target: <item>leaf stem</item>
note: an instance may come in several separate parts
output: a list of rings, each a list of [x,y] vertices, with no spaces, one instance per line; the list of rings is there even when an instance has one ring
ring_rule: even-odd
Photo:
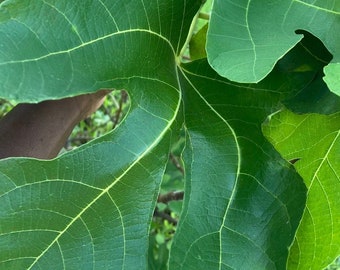
[[[193,34],[196,24],[197,20],[199,16],[199,12],[197,12],[197,13],[194,17],[191,24],[188,34],[187,38],[177,58],[178,65],[179,64],[180,64],[184,54],[188,46]]]

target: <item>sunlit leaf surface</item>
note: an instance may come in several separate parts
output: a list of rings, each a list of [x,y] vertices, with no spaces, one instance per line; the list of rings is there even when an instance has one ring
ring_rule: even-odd
[[[340,223],[340,195],[339,197],[340,183],[340,113],[333,114],[328,116],[315,114],[296,115],[288,111],[284,111],[274,115],[270,119],[269,124],[264,126],[265,133],[282,155],[288,160],[294,160],[296,169],[303,178],[308,189],[307,198],[307,205],[293,245],[290,251],[289,269],[322,269],[332,262],[340,253],[340,237],[339,233]]]

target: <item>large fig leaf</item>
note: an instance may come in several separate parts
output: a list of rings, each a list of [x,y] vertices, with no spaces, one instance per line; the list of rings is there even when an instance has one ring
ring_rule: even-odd
[[[306,1],[295,0],[277,1],[261,0],[231,1],[215,0],[213,7],[207,41],[207,50],[209,62],[219,74],[231,80],[241,82],[257,82],[264,78],[272,69],[275,63],[303,38],[294,31],[303,29],[308,31],[319,38],[333,55],[332,63],[327,67],[328,71],[326,75],[339,71],[340,53],[340,35],[334,34],[340,32],[340,2],[331,0],[321,1]],[[329,76],[326,80],[331,90],[339,94],[339,89],[336,85],[339,77]]]
[[[305,199],[305,187],[296,173],[279,156],[261,134],[260,124],[269,111],[274,110],[281,95],[290,87],[284,82],[292,79],[278,74],[259,85],[237,85],[218,77],[204,60],[184,67],[184,76],[181,82],[184,94],[185,121],[188,135],[186,156],[187,172],[185,205],[180,222],[171,251],[170,269],[285,269],[288,250],[299,222]]]
[[[218,76],[205,59],[186,65],[179,65],[178,53],[183,45],[193,17],[202,1],[155,0],[151,1],[67,0],[7,0],[0,5],[0,93],[2,97],[23,102],[35,102],[92,92],[102,88],[128,89],[132,104],[126,120],[113,132],[76,150],[51,161],[17,158],[0,161],[0,268],[21,269],[47,269],[52,267],[64,269],[104,268],[125,269],[146,269],[147,234],[168,152],[170,132],[175,119],[181,119],[180,106],[183,100],[184,126],[187,132],[186,163],[186,184],[184,208],[170,256],[169,267],[173,269],[219,269],[223,268],[284,269],[288,255],[288,248],[292,242],[305,205],[306,188],[290,164],[282,159],[261,133],[261,124],[267,116],[277,110],[280,102],[306,88],[320,71],[323,63],[311,56],[306,46],[298,46],[284,61],[280,62],[265,81],[256,85],[235,84]],[[300,72],[300,64],[290,60],[295,56],[303,59],[310,68],[307,72]]]
[[[170,128],[178,112],[180,101],[180,95],[176,79],[172,85],[154,78],[131,77],[118,85],[129,91],[132,105],[127,118],[117,130],[75,151],[71,152],[51,161],[41,161],[29,159],[7,159],[0,162],[1,181],[0,212],[0,269],[49,269],[51,265],[56,269],[100,269],[115,268],[122,269],[145,268],[149,226],[168,154]]]
[[[293,245],[290,251],[289,269],[322,269],[332,262],[340,253],[340,236],[338,232],[340,227],[340,199],[339,195],[340,185],[340,113],[329,115],[308,114],[300,115],[296,115],[286,110],[271,116],[269,123],[263,127],[266,135],[272,142],[277,150],[287,159],[296,161],[295,166],[297,170],[303,178],[308,188],[308,192],[307,205]]]
[[[149,227],[167,158],[169,147],[169,131],[178,113],[180,102],[180,90],[177,77],[176,52],[186,39],[178,33],[186,33],[199,4],[194,1],[185,3],[190,9],[183,4],[164,0],[161,9],[158,1],[24,1],[4,1],[0,7],[0,66],[1,96],[21,102],[36,102],[46,99],[53,99],[96,91],[100,88],[110,88],[127,89],[131,98],[131,107],[127,118],[117,130],[77,150],[49,162],[22,158],[1,160],[0,202],[0,268],[5,269],[115,269],[145,269]]]

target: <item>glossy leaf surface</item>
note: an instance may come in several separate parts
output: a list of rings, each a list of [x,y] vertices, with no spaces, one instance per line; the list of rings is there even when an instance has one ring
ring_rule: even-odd
[[[264,269],[285,269],[292,233],[296,228],[304,203],[305,188],[297,174],[279,157],[262,135],[260,125],[266,115],[275,108],[282,95],[289,93],[289,81],[295,79],[277,69],[275,74],[259,85],[236,85],[217,76],[203,60],[184,67],[184,77],[181,81],[184,93],[185,120],[187,131],[187,149],[185,162],[188,166],[186,197],[183,213],[171,252],[170,269],[193,269],[197,268],[224,269],[245,269],[249,268]],[[251,98],[256,94],[258,99]]]

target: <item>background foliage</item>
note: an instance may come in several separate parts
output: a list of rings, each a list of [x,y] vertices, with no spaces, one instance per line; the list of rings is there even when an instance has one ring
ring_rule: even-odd
[[[125,89],[111,95],[102,109],[77,127],[67,145],[86,143],[49,161],[20,158],[5,159],[0,162],[0,225],[0,267],[15,269],[45,268],[52,263],[57,269],[81,268],[222,269],[320,269],[331,263],[340,253],[339,216],[339,131],[338,63],[340,47],[336,33],[339,28],[339,5],[333,1],[318,2],[288,1],[280,3],[257,1],[231,2],[215,1],[208,27],[197,17],[209,18],[209,4],[197,15],[201,1],[32,1],[7,0],[0,5],[0,63],[1,97],[18,102],[35,102],[93,92],[100,88]],[[160,202],[163,195],[176,191],[175,197],[184,190],[184,202]],[[191,39],[193,31],[198,33]]]

